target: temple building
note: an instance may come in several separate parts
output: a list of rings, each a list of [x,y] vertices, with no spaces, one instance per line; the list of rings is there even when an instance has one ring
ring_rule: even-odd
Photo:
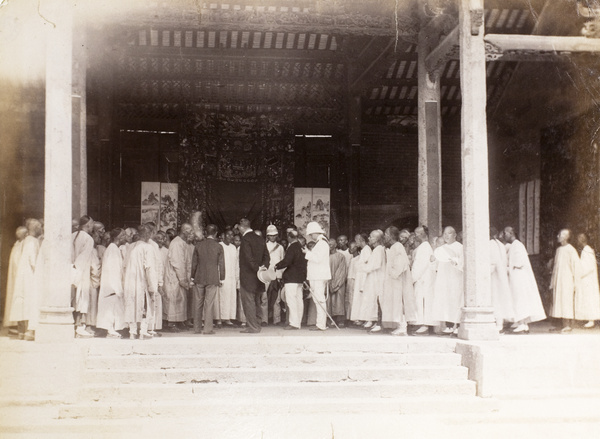
[[[86,213],[109,228],[138,225],[143,211],[142,183],[177,184],[177,207],[171,212],[175,227],[188,219],[193,210],[203,210],[205,220],[223,227],[247,216],[257,229],[294,223],[294,189],[325,188],[330,190],[329,230],[332,237],[392,226],[412,228],[425,223],[435,238],[449,224],[462,231],[465,257],[465,304],[459,338],[481,341],[498,337],[491,307],[488,238],[490,226],[514,226],[530,254],[545,305],[549,306],[547,261],[553,256],[556,232],[564,226],[588,233],[593,248],[600,246],[600,122],[598,116],[600,97],[600,5],[590,0],[193,0],[77,2],[62,0],[0,2],[0,28],[13,31],[0,33],[0,197],[2,304],[4,300],[8,261],[15,230],[28,217],[44,218],[46,286],[38,337],[41,341],[73,338],[70,284],[71,220]]]

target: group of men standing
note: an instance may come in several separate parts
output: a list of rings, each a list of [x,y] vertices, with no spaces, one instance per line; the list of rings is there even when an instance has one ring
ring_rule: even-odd
[[[175,332],[191,329],[196,333],[215,334],[214,325],[236,327],[235,321],[242,323],[242,333],[258,333],[269,321],[282,324],[286,330],[299,330],[303,324],[316,331],[349,325],[376,333],[388,330],[393,335],[417,335],[457,333],[464,304],[463,271],[463,248],[453,227],[445,227],[442,236],[431,241],[426,226],[420,226],[411,233],[393,226],[367,234],[358,234],[351,243],[345,235],[330,240],[317,222],[308,223],[304,238],[293,225],[280,241],[278,229],[272,225],[266,229],[267,240],[244,219],[219,235],[217,227],[209,223],[201,240],[191,224],[182,224],[178,235],[158,231],[155,224],[147,223],[136,228],[105,230],[103,224],[83,215],[76,223],[72,238],[72,297],[76,337],[94,337],[97,328],[106,331],[107,337],[120,338],[128,332],[130,338],[150,338],[161,335],[161,330]],[[490,264],[492,301],[498,330],[502,332],[510,321],[513,334],[529,333],[528,323],[546,319],[537,285],[525,246],[518,240],[512,226],[500,232],[490,229]],[[570,332],[573,319],[588,321],[584,327],[592,327],[600,317],[600,296],[595,254],[582,233],[577,237],[582,256],[569,244],[570,232],[566,229],[559,232],[551,284],[554,299],[551,316],[562,320],[561,332]],[[43,261],[40,250],[43,240],[42,221],[31,219],[17,229],[17,239],[10,258],[4,326],[16,325],[19,338],[33,340],[38,320]]]

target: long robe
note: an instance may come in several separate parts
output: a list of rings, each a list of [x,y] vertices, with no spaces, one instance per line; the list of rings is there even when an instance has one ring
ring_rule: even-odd
[[[433,316],[434,320],[442,322],[460,323],[461,314],[461,310],[464,305],[463,266],[464,262],[463,255],[463,245],[456,241],[451,244],[445,244],[437,248],[434,252],[435,259],[437,263],[437,271],[434,286],[434,303]]]
[[[237,258],[237,248],[232,244],[228,245],[221,241],[221,246],[223,247],[225,264],[225,278],[223,281],[218,293],[220,314],[216,316],[217,319],[226,320],[231,320],[236,318],[237,304],[236,288],[239,265]]]
[[[357,321],[362,319],[359,318],[362,301],[364,296],[363,289],[366,277],[366,273],[365,269],[368,261],[372,253],[372,249],[367,245],[362,249],[357,261],[355,283],[354,281],[354,286],[351,315],[351,320]]]
[[[580,257],[581,263],[581,281],[580,288],[575,297],[575,318],[578,320],[600,320],[600,291],[598,277],[596,256],[594,251],[591,247],[586,245],[583,249]]]
[[[346,305],[346,317],[349,321],[351,319],[352,309],[354,294],[354,289],[356,277],[357,269],[357,265],[359,260],[359,256],[353,257],[352,258],[348,267],[347,281],[346,288],[346,297],[345,301]]]
[[[527,252],[526,248],[519,240],[515,240],[508,248],[508,261],[509,281],[513,303],[514,315],[514,320],[517,322],[523,321],[527,323],[544,320],[546,317],[535,278]]]
[[[268,322],[269,312],[270,310],[272,313],[273,324],[277,324],[281,322],[281,291],[278,284],[271,285],[271,282],[267,282],[265,286],[265,291],[263,294],[262,313],[264,321]],[[267,241],[266,244],[270,258],[269,269],[274,269],[275,265],[284,259],[285,251],[282,245],[276,242]],[[279,270],[276,270],[277,279],[282,280],[283,269]]]
[[[14,284],[17,272],[19,260],[22,253],[23,240],[17,240],[14,244],[11,250],[9,261],[7,276],[6,296],[3,323],[4,327],[14,326],[18,323],[15,321],[11,321],[9,317],[11,310],[12,303],[14,295]]]
[[[193,291],[193,287],[186,290],[187,293],[186,298],[186,313],[188,321],[194,319],[194,309],[196,309],[196,297]],[[195,248],[195,244],[188,242],[186,250],[186,274],[189,283],[192,277],[192,261]],[[214,308],[218,307],[218,302],[216,299],[214,302]],[[213,316],[217,314],[216,312],[213,312]]]
[[[162,311],[162,320],[167,320],[167,300],[166,295],[164,287],[164,282],[166,269],[168,262],[168,251],[169,253],[168,247],[164,246],[160,248],[160,253],[162,261],[163,271],[163,287],[161,295]],[[162,321],[161,324],[162,326]]]
[[[44,273],[45,255],[48,250],[48,242],[42,239],[40,245],[36,261],[34,276],[34,283],[35,295],[31,296],[30,309],[34,310],[30,316],[28,322],[28,330],[37,330],[39,325],[40,309],[43,303],[44,296],[43,294],[45,286],[45,277]]]
[[[346,260],[343,254],[338,252],[329,255],[329,260],[331,275],[331,279],[328,284],[329,295],[327,300],[328,310],[331,316],[345,316],[345,301],[347,276],[348,270]]]
[[[36,291],[34,277],[35,268],[40,245],[38,239],[32,236],[28,236],[23,240],[22,251],[17,268],[14,285],[13,297],[10,314],[10,320],[16,322],[29,320],[37,310],[34,306]]]
[[[92,268],[93,278],[92,287],[90,290],[90,303],[86,323],[91,326],[96,326],[97,322],[98,304],[99,289],[101,278],[102,269],[101,262],[97,248],[94,248],[92,255]]]
[[[155,259],[155,267],[158,286],[162,288],[164,285],[164,262],[160,247],[154,240],[150,239],[148,243],[152,246]],[[162,322],[163,308],[162,297],[158,291],[156,291],[154,297],[154,309],[153,318],[154,326],[149,329],[153,330],[162,330]]]
[[[416,302],[414,293],[412,275],[410,269],[410,263],[404,247],[401,243],[395,242],[390,248],[386,250],[386,261],[383,293],[380,299],[383,326],[389,328],[395,328],[399,324],[409,322],[416,322],[417,318]]]
[[[187,316],[187,289],[181,286],[179,282],[189,282],[190,277],[187,273],[188,259],[188,244],[178,236],[171,241],[168,252],[168,262],[165,267],[164,276],[164,290],[166,301],[163,305],[166,309],[166,314],[168,322],[182,322],[186,320]]]
[[[89,234],[83,231],[72,233],[72,262],[74,266],[72,284],[74,288],[74,307],[75,311],[83,314],[89,314],[93,288],[98,288],[100,279],[100,271],[99,262],[95,256],[94,249],[94,240]],[[91,318],[86,316],[86,323]]]
[[[508,263],[506,249],[503,243],[495,239],[489,240],[490,256],[490,261],[492,304],[494,309],[494,313],[496,320],[499,324],[504,321],[514,321],[514,310],[508,276]]]
[[[372,253],[363,269],[366,274],[362,292],[362,297],[358,314],[358,320],[367,321],[377,321],[378,317],[378,300],[383,293],[384,286],[386,261],[385,248],[382,244],[373,249]]]
[[[158,287],[158,280],[156,276],[155,257],[153,247],[148,243],[141,240],[133,245],[129,255],[129,262],[125,272],[124,283],[124,319],[126,323],[140,323],[145,315],[151,327],[153,314],[152,311],[154,306],[153,299]]]
[[[120,249],[112,242],[104,252],[102,262],[102,272],[98,302],[98,312],[96,325],[98,328],[120,330],[125,328],[123,294],[123,258]]]
[[[413,253],[413,262],[411,272],[414,285],[414,289],[416,302],[417,324],[432,326],[436,325],[438,322],[434,320],[433,315],[435,271],[435,267],[431,260],[431,256],[433,256],[433,250],[429,242],[425,241],[418,246]]]
[[[574,307],[576,291],[578,291],[580,286],[581,272],[581,262],[575,249],[570,243],[557,248],[554,260],[554,265],[551,282],[551,288],[553,292],[553,304],[551,316],[556,318],[575,319]]]

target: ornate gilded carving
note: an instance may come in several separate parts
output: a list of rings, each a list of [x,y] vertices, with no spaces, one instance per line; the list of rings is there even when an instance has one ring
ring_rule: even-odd
[[[486,41],[485,43],[485,47],[486,61],[495,61],[503,57],[505,55],[504,54],[503,50],[499,47],[491,43]]]
[[[471,35],[475,36],[479,35],[479,30],[483,24],[484,16],[484,9],[471,9],[470,12],[471,31]]]
[[[581,34],[584,36],[588,38],[600,38],[600,18],[596,18],[595,20],[589,21],[585,23],[583,29],[582,27]]]

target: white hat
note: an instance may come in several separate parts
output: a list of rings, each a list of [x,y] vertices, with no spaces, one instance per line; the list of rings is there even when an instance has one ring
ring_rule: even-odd
[[[325,233],[321,227],[317,222],[309,222],[306,229],[306,234],[308,235],[316,233],[322,234],[326,234]]]
[[[257,276],[260,281],[265,284],[275,280],[277,278],[276,273],[274,269],[262,269],[257,272]]]
[[[266,235],[269,236],[274,235],[278,235],[278,231],[275,225],[269,225],[266,230]]]

